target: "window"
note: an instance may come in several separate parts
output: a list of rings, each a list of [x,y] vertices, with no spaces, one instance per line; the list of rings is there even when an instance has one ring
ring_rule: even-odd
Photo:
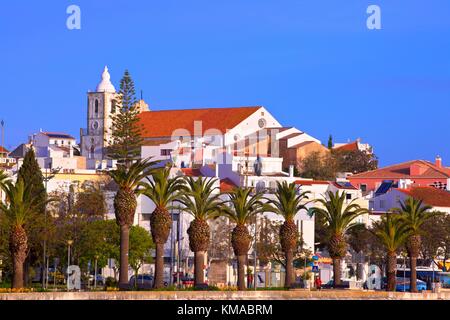
[[[346,193],[346,198],[347,200],[351,200],[352,198],[352,194],[350,193]]]
[[[170,156],[172,149],[161,149],[161,156]]]
[[[360,189],[362,192],[366,192],[367,190],[367,185],[366,184],[362,184],[360,185]]]
[[[61,140],[61,145],[64,145],[64,140]]]
[[[97,117],[98,114],[98,104],[99,106],[98,101],[96,98],[95,103],[94,112]]]
[[[381,209],[384,209],[386,206],[385,200],[380,200],[379,204]]]

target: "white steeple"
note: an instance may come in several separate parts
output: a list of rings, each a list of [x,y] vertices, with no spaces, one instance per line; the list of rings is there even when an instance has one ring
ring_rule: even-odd
[[[97,85],[96,92],[107,92],[114,93],[116,92],[115,88],[111,82],[110,79],[110,75],[108,71],[108,67],[106,65],[102,74],[102,78],[101,82]]]

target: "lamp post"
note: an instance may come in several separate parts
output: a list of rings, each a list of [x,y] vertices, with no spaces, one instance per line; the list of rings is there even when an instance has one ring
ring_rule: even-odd
[[[97,281],[97,267],[98,255],[95,256],[94,271],[94,290],[96,289]]]
[[[42,284],[43,288],[46,288],[48,284],[48,266],[47,267],[45,266],[49,264],[48,263],[48,259],[46,249],[47,245],[46,241],[47,233],[47,204],[45,204],[44,207],[44,221],[45,231],[43,247],[43,267],[47,269],[45,269],[42,279]],[[50,173],[46,167],[44,174],[43,175],[43,179],[45,186],[45,193],[47,196],[47,189],[48,183],[61,169],[62,168],[58,167],[54,169],[50,169]],[[47,259],[47,263],[46,262]]]
[[[70,255],[71,251],[70,253],[71,245],[73,244],[73,240],[68,240],[67,242],[68,248],[68,252],[67,269],[67,291],[69,291],[69,273],[70,259]]]

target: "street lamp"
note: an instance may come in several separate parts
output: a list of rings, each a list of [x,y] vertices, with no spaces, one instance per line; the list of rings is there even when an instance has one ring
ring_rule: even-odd
[[[42,284],[43,288],[46,288],[48,284],[48,258],[46,252],[46,248],[47,226],[47,204],[45,204],[44,207],[44,215],[45,219],[44,223],[45,227],[45,233],[43,247],[43,267],[46,268],[43,275]],[[45,193],[47,196],[47,187],[48,183],[61,169],[61,167],[56,167],[58,168],[51,169],[49,173],[48,168],[45,168],[45,171],[43,176],[43,180],[45,184]],[[47,259],[47,263],[46,262]],[[47,264],[47,268],[46,267]]]
[[[97,279],[97,267],[98,255],[95,256],[94,273],[94,290],[96,289]]]
[[[68,253],[67,270],[67,291],[69,291],[69,274],[70,258],[70,248],[73,243],[73,240],[69,240],[67,241],[68,249]]]

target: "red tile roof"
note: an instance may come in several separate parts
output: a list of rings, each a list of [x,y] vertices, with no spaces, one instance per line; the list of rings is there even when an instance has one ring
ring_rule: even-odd
[[[184,174],[184,175],[188,176],[197,177],[202,176],[200,169],[186,168],[182,168],[181,170]]]
[[[228,178],[225,178],[220,180],[220,191],[223,192],[227,192],[231,191],[235,188],[238,186],[233,182],[233,181]]]
[[[450,192],[432,187],[412,187],[408,189],[395,189],[403,193],[416,199],[423,200],[423,202],[429,205],[437,207],[450,207]]]
[[[430,178],[445,179],[450,178],[450,169],[448,168],[438,167],[432,163],[427,161],[421,160],[414,160],[382,168],[353,175],[348,177],[349,180],[356,178],[367,178],[390,179],[419,178]],[[411,175],[410,170],[412,165],[416,165],[423,166],[425,170],[422,174],[418,175]]]
[[[356,141],[346,144],[333,148],[334,150],[341,151],[354,151],[359,150],[358,143],[359,142]]]
[[[7,149],[2,146],[0,146],[0,153],[9,153],[9,151]]]
[[[189,109],[181,110],[172,110],[150,111],[139,113],[140,122],[143,126],[143,138],[168,137],[172,136],[173,132],[178,129],[188,130],[190,135],[194,135],[194,121],[201,121],[202,136],[207,129],[216,129],[225,134],[228,129],[232,129],[262,107],[255,106],[253,107],[221,108]]]
[[[327,185],[331,182],[328,181],[316,180],[297,180],[296,179],[295,184],[304,185],[313,185],[318,184],[323,185]]]

